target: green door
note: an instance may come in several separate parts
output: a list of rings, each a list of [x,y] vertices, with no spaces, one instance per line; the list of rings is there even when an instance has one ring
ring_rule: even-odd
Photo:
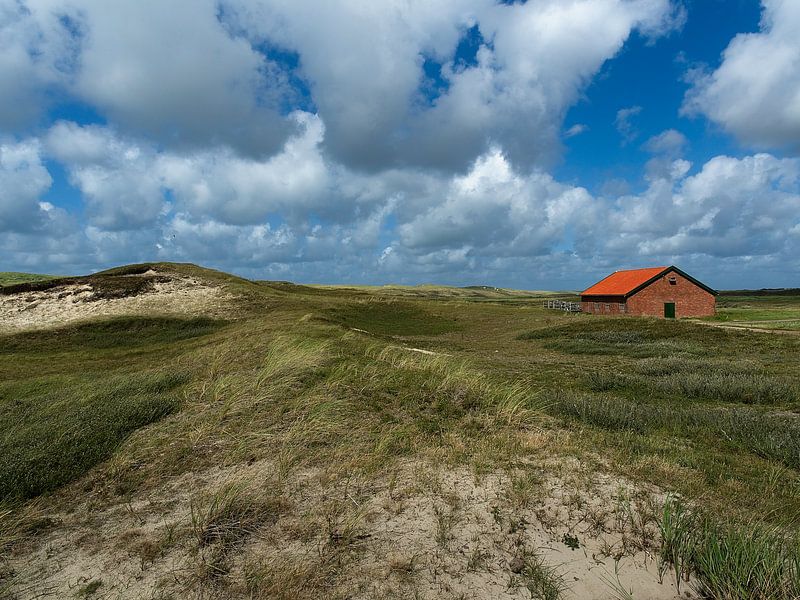
[[[664,303],[664,317],[666,318],[675,319],[675,302],[671,303]]]

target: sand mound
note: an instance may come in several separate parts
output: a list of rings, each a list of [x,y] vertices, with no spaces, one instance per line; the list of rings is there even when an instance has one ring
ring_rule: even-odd
[[[278,484],[271,461],[185,474],[156,492],[99,510],[89,502],[56,517],[57,527],[8,563],[15,575],[12,590],[26,593],[25,597],[65,597],[88,585],[100,585],[105,598],[309,598],[326,589],[327,597],[361,599],[417,598],[522,599],[550,597],[537,576],[536,564],[546,565],[561,582],[563,600],[589,598],[609,600],[625,597],[672,600],[693,597],[688,584],[676,589],[672,570],[659,577],[656,524],[643,516],[654,495],[618,478],[575,471],[564,476],[530,479],[531,471],[487,473],[478,478],[466,469],[443,470],[419,463],[403,465],[391,479],[337,478],[327,471],[305,470]],[[209,499],[226,497],[217,490],[250,488],[251,499],[271,508],[251,527],[244,527],[243,512],[237,513],[233,540],[198,536]],[[532,483],[530,490],[520,485],[520,477]]]
[[[77,321],[100,317],[143,314],[224,316],[226,308],[233,297],[220,287],[196,278],[170,273],[162,273],[151,269],[139,274],[104,276],[65,279],[38,285],[16,286],[11,293],[0,294],[0,334],[58,326]]]

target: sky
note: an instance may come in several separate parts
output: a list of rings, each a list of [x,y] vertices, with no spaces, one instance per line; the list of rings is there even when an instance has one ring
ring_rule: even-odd
[[[196,263],[253,278],[322,283],[490,285],[526,289],[582,289],[613,270],[674,264],[717,289],[800,287],[800,3],[796,0],[436,0],[0,0],[0,270],[79,274],[126,263],[162,260]]]

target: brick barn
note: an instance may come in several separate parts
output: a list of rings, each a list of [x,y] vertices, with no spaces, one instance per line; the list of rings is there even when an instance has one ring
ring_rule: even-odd
[[[595,284],[581,293],[581,301],[582,311],[587,313],[612,315],[621,314],[667,318],[695,317],[713,315],[715,311],[715,297],[717,292],[674,266],[618,271],[613,273]]]

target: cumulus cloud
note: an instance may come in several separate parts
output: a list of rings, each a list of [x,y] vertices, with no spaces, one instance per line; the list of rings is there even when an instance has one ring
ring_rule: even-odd
[[[31,231],[41,227],[47,212],[41,204],[40,197],[52,185],[52,178],[42,163],[41,146],[38,140],[28,140],[17,143],[13,142],[0,142],[0,232],[14,231],[19,232]]]
[[[559,141],[587,130],[583,123],[564,129],[564,116],[603,64],[617,53],[633,30],[654,37],[679,26],[683,13],[667,0],[578,0],[499,4],[491,0],[401,1],[378,4],[341,0],[313,5],[285,0],[234,0],[164,3],[149,1],[116,8],[95,0],[26,0],[0,6],[0,92],[0,125],[7,134],[0,142],[0,249],[4,263],[40,270],[80,271],[111,264],[154,259],[195,261],[255,276],[319,281],[490,282],[527,287],[534,281],[573,281],[595,268],[656,262],[701,264],[699,256],[726,262],[731,256],[800,271],[800,192],[798,160],[763,154],[741,157],[718,156],[694,168],[683,156],[688,140],[670,128],[644,142],[646,189],[633,194],[627,181],[613,181],[596,197],[583,187],[558,181],[547,169],[560,155]],[[62,121],[32,131],[30,124],[53,96],[98,111],[107,122],[93,125]],[[57,206],[54,163],[63,169],[82,202],[72,215]],[[637,138],[635,119],[641,106],[621,108],[616,122],[626,143]],[[779,25],[773,24],[757,35],[770,36]]]
[[[623,197],[616,201],[611,220],[612,230],[619,232],[614,250],[619,253],[632,251],[643,256],[676,256],[698,254],[716,257],[765,255],[781,255],[792,263],[789,232],[800,220],[800,188],[799,184],[800,162],[796,159],[780,159],[768,154],[760,154],[739,159],[720,155],[707,162],[697,174],[686,177],[687,165],[679,161],[671,179],[655,179],[643,195]]]
[[[81,191],[91,224],[105,230],[113,231],[139,229],[154,224],[164,209],[165,200],[158,176],[154,171],[155,153],[129,141],[122,141],[109,129],[96,126],[80,126],[74,123],[61,122],[55,125],[48,133],[46,142],[49,152],[67,166],[71,183]]]
[[[688,141],[682,133],[674,129],[669,129],[648,139],[642,147],[650,153],[673,157],[678,155],[682,152]]]
[[[565,112],[604,62],[614,56],[634,29],[655,37],[679,25],[671,0],[544,0],[529,3],[497,4],[494,0],[394,1],[377,4],[346,0],[312,4],[279,0],[179,0],[168,4],[152,0],[119,5],[101,0],[23,0],[2,5],[0,19],[0,117],[16,132],[57,93],[84,102],[123,132],[149,136],[165,147],[193,149],[224,145],[243,155],[259,159],[280,151],[296,124],[286,107],[313,106],[329,128],[324,145],[335,161],[350,167],[377,170],[407,165],[462,170],[494,144],[501,145],[512,163],[527,167],[552,163],[560,153],[559,134]],[[477,49],[475,56],[457,56],[458,45],[472,36]],[[426,65],[439,73],[434,82]]]
[[[291,129],[291,122],[280,116],[281,106],[292,93],[282,67],[252,47],[247,40],[233,34],[219,14],[219,3],[212,0],[180,0],[168,3],[147,0],[133,3],[110,3],[100,0],[31,0],[5,3],[0,8],[0,110],[0,118],[10,130],[25,125],[25,118],[43,110],[49,87],[83,101],[122,128],[140,134],[145,133],[165,144],[193,146],[224,143],[250,155],[268,155],[279,149]]]
[[[654,155],[645,165],[646,178],[651,180],[662,178],[680,179],[688,172],[691,165],[686,160],[675,160],[681,157],[688,141],[684,135],[675,129],[668,129],[659,134],[652,137],[643,144],[642,149]]]
[[[25,2],[0,2],[0,128],[10,132],[27,127],[37,119],[46,99],[47,92],[52,86],[67,85],[68,74],[74,63],[78,47],[68,30],[59,19],[58,11],[40,11],[37,6],[29,6]]]
[[[226,223],[249,224],[261,222],[270,214],[280,214],[295,221],[304,220],[312,212],[328,215],[338,210],[336,206],[324,203],[324,195],[332,175],[318,147],[323,137],[324,126],[316,116],[298,112],[295,116],[302,132],[287,141],[280,153],[267,159],[261,160],[240,157],[226,148],[186,155],[166,154],[159,159],[158,169],[165,185],[169,187],[180,204],[194,214],[209,215]]]
[[[763,0],[763,10],[760,33],[738,34],[724,51],[721,65],[712,72],[695,74],[692,88],[688,92],[682,109],[685,114],[703,114],[739,138],[742,142],[758,147],[787,147],[796,152],[800,151],[800,38],[800,3],[792,0]]]
[[[45,165],[43,155],[43,145],[38,139],[29,138],[20,141],[0,140],[0,262],[8,268],[13,267],[20,269],[41,270],[43,265],[75,264],[79,262],[85,266],[93,262],[83,260],[86,250],[77,221],[64,210],[41,198],[52,186],[52,178]]]
[[[613,57],[636,27],[654,35],[674,27],[672,4],[666,0],[580,0],[501,4],[486,0],[441,2],[401,1],[371,5],[349,0],[313,5],[294,2],[230,2],[241,26],[253,39],[270,42],[299,54],[302,71],[310,83],[313,99],[328,129],[325,145],[336,160],[352,167],[375,169],[401,165],[463,169],[495,143],[502,146],[512,162],[526,166],[550,163],[559,152],[558,136],[564,113],[605,60]],[[430,99],[422,92],[426,87],[425,61],[437,65],[441,76],[440,95]],[[478,49],[472,63],[465,63],[455,55],[459,43],[471,35],[477,37]]]
[[[534,172],[525,177],[515,173],[504,155],[496,148],[477,160],[470,172],[449,182],[444,200],[419,214],[399,228],[399,237],[404,247],[419,254],[445,249],[484,255],[518,256],[544,254],[562,239],[568,225],[574,228],[580,226],[582,212],[590,208],[590,197],[585,189],[562,185],[553,180],[551,176],[541,172]]]

